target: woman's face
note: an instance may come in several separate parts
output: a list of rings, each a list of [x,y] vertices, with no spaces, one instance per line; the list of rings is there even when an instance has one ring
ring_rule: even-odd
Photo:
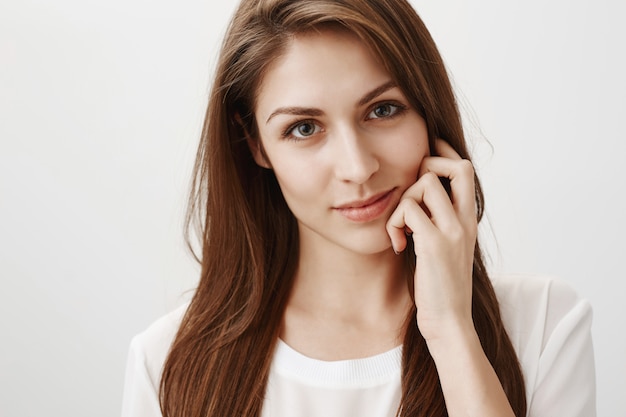
[[[284,54],[271,65],[260,86],[255,111],[263,154],[253,141],[251,147],[257,163],[274,171],[285,199],[298,222],[302,245],[329,245],[365,254],[378,253],[390,249],[390,241],[385,229],[386,222],[405,190],[416,181],[421,160],[430,153],[425,123],[368,48],[354,35],[339,31],[327,30],[295,37]]]

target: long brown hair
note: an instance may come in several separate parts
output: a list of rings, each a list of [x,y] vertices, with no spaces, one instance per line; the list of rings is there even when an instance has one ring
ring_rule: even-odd
[[[292,36],[327,25],[340,26],[354,33],[372,49],[426,123],[432,150],[436,138],[443,138],[464,158],[469,159],[457,105],[443,62],[429,33],[411,5],[406,0],[243,0],[234,15],[223,43],[197,155],[192,193],[189,201],[188,226],[197,225],[202,246],[200,282],[181,324],[163,369],[160,391],[161,408],[164,417],[191,417],[260,416],[273,352],[298,257],[298,233],[296,223],[284,200],[273,172],[255,165],[246,141],[246,135],[256,137],[257,131],[253,110],[258,87],[268,66],[283,53]],[[515,352],[502,324],[497,301],[483,262],[480,247],[476,244],[473,272],[473,319],[485,353],[497,373],[517,417],[525,416],[526,406],[523,377]],[[403,349],[402,395],[399,413],[403,416],[439,417],[447,414],[435,364],[418,329],[414,310],[409,313]],[[479,220],[483,211],[483,196],[477,180],[476,197]],[[414,262],[408,254],[409,268],[414,268]]]

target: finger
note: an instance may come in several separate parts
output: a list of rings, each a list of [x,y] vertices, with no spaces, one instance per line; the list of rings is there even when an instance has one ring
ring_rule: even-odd
[[[420,176],[424,176],[428,173],[432,173],[440,177],[449,179],[451,192],[450,199],[454,208],[458,216],[468,221],[474,221],[476,217],[475,188],[473,167],[470,161],[463,159],[452,159],[445,157],[429,157],[424,159],[420,167]]]
[[[396,214],[397,211],[395,211],[387,222],[386,227],[387,232],[390,238],[393,250],[397,254],[401,253],[406,248],[407,244],[407,237],[405,231],[405,221],[403,215]]]
[[[416,201],[437,228],[446,233],[456,231],[459,226],[459,220],[451,201],[437,174],[430,172],[423,174],[415,184],[405,191],[403,198],[410,198]]]
[[[437,139],[435,142],[435,149],[438,156],[440,156],[455,160],[459,160],[463,158],[454,150],[454,149],[449,143],[441,139]]]
[[[405,250],[407,245],[407,237],[405,233],[405,228],[408,227],[413,231],[414,240],[416,235],[420,236],[430,232],[434,226],[417,201],[412,198],[403,198],[398,205],[396,209],[392,214],[386,224],[386,229],[391,240],[392,246],[395,252],[399,253]]]
[[[458,208],[465,211],[470,212],[474,215],[476,214],[475,189],[475,172],[471,161],[462,158],[452,146],[447,142],[441,139],[437,139],[435,143],[436,152],[442,157],[458,161],[464,161],[465,166],[461,166],[460,171],[464,170],[466,175],[459,177],[459,181],[456,181],[460,189],[469,189],[471,192],[467,194],[468,198],[464,202],[460,203]],[[464,179],[465,181],[460,181]]]

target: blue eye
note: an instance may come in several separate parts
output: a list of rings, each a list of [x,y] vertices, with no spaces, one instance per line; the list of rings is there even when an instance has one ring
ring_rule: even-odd
[[[387,118],[395,116],[402,108],[401,106],[389,103],[383,103],[375,106],[371,112],[367,115],[367,119],[374,119]]]
[[[311,121],[303,121],[288,129],[285,135],[298,139],[303,139],[311,136],[321,131],[321,127],[313,122]]]

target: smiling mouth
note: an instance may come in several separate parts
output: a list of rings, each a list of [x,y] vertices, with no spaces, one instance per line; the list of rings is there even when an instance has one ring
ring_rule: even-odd
[[[338,206],[334,208],[337,212],[351,221],[360,223],[372,221],[380,217],[385,212],[392,200],[393,193],[395,189],[394,188],[386,192],[376,195],[364,200],[352,202]]]

